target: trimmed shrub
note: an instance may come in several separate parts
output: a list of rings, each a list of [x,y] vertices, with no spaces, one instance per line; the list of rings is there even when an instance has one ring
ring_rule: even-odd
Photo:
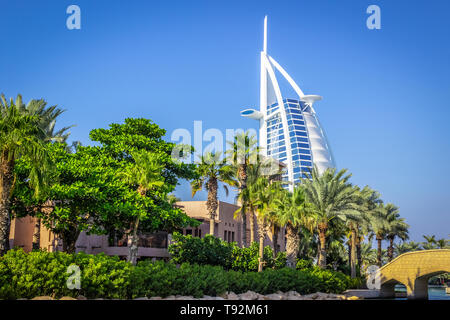
[[[200,297],[204,295],[210,295],[215,296],[227,291],[227,282],[226,271],[222,268],[217,266],[190,264],[186,263],[178,267],[172,263],[166,263],[162,261],[152,262],[145,261],[137,264],[131,277],[130,295],[133,297],[144,296],[157,296],[180,295],[191,295],[195,297]]]
[[[302,294],[312,293],[317,291],[339,293],[345,290],[352,284],[349,277],[339,272],[324,270],[315,267],[298,270],[287,268],[272,269],[268,268],[262,272],[227,270],[219,266],[204,265],[185,263],[178,265],[161,261],[140,261],[136,267],[125,261],[121,261],[116,257],[107,256],[103,254],[95,255],[80,253],[73,255],[58,252],[52,253],[41,251],[26,253],[21,249],[7,251],[9,252],[0,258],[0,299],[32,298],[36,296],[49,295],[54,297],[83,295],[89,298],[106,298],[125,299],[146,296],[190,295],[196,297],[207,295],[216,296],[228,291],[239,293],[245,292],[249,290],[263,294],[294,290]],[[69,276],[66,269],[72,264],[79,266],[81,273],[81,288],[73,290],[68,289],[67,280]]]
[[[130,277],[132,272],[134,272],[133,267],[130,263],[121,260],[115,256],[108,256],[104,254],[91,255],[80,252],[74,256],[74,263],[80,267],[81,273],[81,288],[77,293],[90,298],[100,297],[109,298],[123,298],[127,296],[130,284]]]
[[[126,298],[129,278],[132,267],[129,263],[120,260],[116,257],[111,257],[104,254],[92,255],[81,253],[73,255],[61,252],[34,251],[26,254],[22,249],[8,251],[0,260],[0,298],[31,298],[42,295],[55,296],[73,296],[83,295],[89,298],[101,296],[107,298]],[[70,290],[67,285],[67,281],[71,274],[67,273],[67,269],[72,263],[80,267],[81,289]]]
[[[74,262],[74,256],[63,253],[50,253],[39,251],[35,251],[30,253],[26,253],[21,249],[8,251],[4,256],[0,258],[1,281],[1,289],[2,297],[11,298],[31,298],[40,295],[56,296],[67,295],[71,295],[70,289],[68,290],[66,284],[69,274],[66,273],[68,266]]]
[[[174,233],[172,237],[172,242],[169,246],[168,250],[171,255],[172,262],[179,264],[187,262],[192,264],[209,265],[216,265],[221,266],[228,270],[232,265],[232,253],[237,247],[235,243],[230,243],[208,234],[203,238],[193,237],[190,235],[185,236],[179,233]]]
[[[205,265],[211,265],[220,266],[227,270],[231,269],[238,271],[257,271],[258,267],[259,248],[259,244],[254,242],[247,248],[241,248],[235,242],[231,243],[222,240],[211,235],[207,235],[203,238],[193,237],[190,235],[184,236],[178,233],[174,233],[173,237],[173,241],[168,250],[171,255],[172,261],[179,264],[185,263]],[[286,263],[286,256],[285,252],[279,252],[275,258],[272,248],[269,245],[264,248],[263,260],[265,269],[272,268],[277,269],[285,267]]]

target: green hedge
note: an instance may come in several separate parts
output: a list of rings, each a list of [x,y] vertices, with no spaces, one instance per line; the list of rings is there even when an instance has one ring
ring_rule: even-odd
[[[91,255],[80,253],[73,255],[60,252],[51,253],[42,251],[34,251],[26,254],[22,249],[8,251],[6,255],[0,257],[0,298],[4,299],[13,298],[30,298],[43,295],[66,296],[73,296],[84,295],[88,297],[122,298],[126,296],[130,284],[129,280],[132,272],[132,266],[128,263],[120,260],[116,257],[111,257],[103,254]],[[79,266],[81,273],[81,290],[68,290],[67,285],[67,280],[69,276],[66,269],[72,264]]]
[[[178,233],[173,233],[172,243],[168,248],[172,261],[179,264],[186,263],[204,265],[211,265],[220,266],[227,270],[244,271],[258,271],[259,243],[253,242],[249,248],[242,248],[238,246],[236,242],[227,242],[210,235],[206,235],[202,238],[194,237],[190,235],[185,236]],[[279,252],[275,258],[271,246],[265,246],[263,256],[264,268],[280,269],[286,266],[286,252]]]
[[[230,270],[226,270],[219,266],[203,265],[185,263],[178,266],[174,263],[142,261],[136,267],[124,261],[120,261],[115,257],[110,257],[103,254],[91,255],[80,253],[73,255],[62,253],[51,253],[40,251],[26,253],[21,249],[11,250],[0,259],[0,299],[32,298],[36,296],[47,295],[58,297],[83,295],[89,298],[117,298],[124,299],[145,296],[191,295],[197,297],[205,295],[218,295],[228,291],[239,293],[245,292],[249,290],[264,294],[280,291],[284,292],[294,290],[302,294],[312,293],[317,291],[339,293],[347,289],[351,283],[349,277],[341,273],[328,270],[321,270],[316,267],[300,270],[285,268],[277,269],[268,269],[261,272],[246,272]],[[81,271],[81,289],[69,290],[66,283],[69,276],[66,272],[71,263],[79,266]]]

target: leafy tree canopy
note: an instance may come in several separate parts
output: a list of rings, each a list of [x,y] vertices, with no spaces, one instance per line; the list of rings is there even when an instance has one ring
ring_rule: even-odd
[[[95,129],[91,131],[91,138],[101,144],[97,146],[78,146],[73,153],[64,142],[50,144],[48,150],[56,169],[51,174],[46,190],[37,198],[28,186],[26,176],[31,166],[27,158],[19,162],[16,169],[19,178],[14,193],[14,208],[17,215],[21,216],[29,214],[40,217],[45,226],[63,238],[63,242],[74,243],[81,231],[98,234],[114,230],[129,231],[137,216],[141,219],[140,230],[151,232],[158,230],[172,231],[197,223],[171,204],[166,194],[174,190],[179,178],[191,179],[194,175],[193,165],[175,162],[170,156],[174,144],[166,142],[162,139],[165,131],[147,119],[126,119],[124,124],[112,124],[109,129]],[[144,150],[155,154],[161,167],[161,173],[164,183],[148,190],[144,196],[138,193],[138,185],[131,184],[122,176],[135,166],[132,154]]]

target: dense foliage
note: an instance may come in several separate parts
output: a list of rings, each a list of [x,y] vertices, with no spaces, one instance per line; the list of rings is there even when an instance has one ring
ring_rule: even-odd
[[[6,255],[0,257],[0,299],[30,298],[42,295],[49,295],[54,297],[83,295],[89,298],[132,298],[146,296],[191,295],[197,297],[205,295],[219,295],[228,291],[242,293],[250,290],[263,294],[294,290],[302,294],[312,293],[317,291],[339,293],[347,289],[351,283],[349,277],[341,273],[328,270],[322,270],[316,267],[299,270],[284,268],[278,270],[268,269],[261,272],[246,272],[226,270],[219,266],[201,265],[185,263],[178,266],[172,263],[143,261],[134,266],[127,262],[101,254],[97,255],[91,255],[80,253],[74,255],[65,253],[52,253],[40,251],[26,253],[21,249],[8,251]],[[66,285],[69,275],[66,268],[72,264],[79,266],[81,271],[81,285],[80,289],[69,290]]]
[[[172,261],[179,264],[184,263],[220,266],[227,270],[231,269],[237,271],[258,271],[259,244],[255,242],[248,247],[240,247],[234,242],[227,242],[207,234],[202,238],[193,237],[190,235],[184,236],[175,232],[172,239],[173,243],[168,247],[171,254]],[[286,265],[286,252],[280,252],[274,257],[273,249],[269,246],[264,246],[264,265],[266,269],[271,268],[277,269],[282,268]]]
[[[54,166],[45,189],[37,199],[26,180],[32,165],[25,158],[16,165],[17,184],[14,193],[14,209],[17,215],[30,215],[39,217],[46,227],[63,239],[64,251],[75,252],[75,243],[81,231],[96,234],[115,233],[122,234],[129,233],[138,217],[140,221],[138,230],[151,232],[163,230],[170,232],[191,225],[196,225],[197,221],[190,218],[180,209],[172,206],[166,195],[173,191],[180,178],[190,179],[195,176],[193,165],[173,161],[171,154],[174,144],[162,140],[166,131],[148,119],[137,119],[127,118],[123,124],[111,124],[108,129],[95,129],[91,131],[91,139],[99,143],[99,146],[79,146],[73,151],[64,143],[48,143],[48,152]],[[142,194],[138,192],[139,185],[131,183],[124,177],[125,173],[131,173],[135,167],[135,154],[150,153],[157,159],[162,183]]]
[[[116,257],[107,256],[103,254],[91,255],[80,253],[75,255],[59,252],[51,253],[40,251],[34,251],[26,254],[22,249],[8,251],[4,256],[0,257],[0,299],[30,298],[43,295],[59,296],[75,296],[80,294],[90,297],[100,296],[107,298],[118,298],[125,297],[127,293],[131,271],[131,265],[125,261],[121,261]],[[67,280],[70,275],[66,269],[73,264],[79,266],[81,271],[81,290],[69,290],[67,286]]]
[[[52,165],[49,159],[46,148],[49,141],[63,141],[67,136],[64,132],[69,128],[64,128],[58,131],[54,131],[56,120],[63,111],[55,106],[47,107],[47,103],[43,99],[37,100],[32,100],[25,105],[20,94],[14,99],[7,100],[5,96],[1,93],[0,98],[0,254],[4,254],[9,248],[10,219],[12,215],[11,202],[13,191],[16,186],[17,176],[14,171],[18,160],[27,159],[29,167],[28,173],[25,179],[29,187],[33,189],[33,194],[38,195],[45,186],[47,172],[52,170]]]

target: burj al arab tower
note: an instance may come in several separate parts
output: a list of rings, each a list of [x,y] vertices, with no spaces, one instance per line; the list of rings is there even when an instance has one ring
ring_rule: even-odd
[[[327,167],[335,167],[333,156],[324,131],[319,121],[313,105],[317,101],[323,98],[318,95],[306,95],[291,77],[267,52],[267,15],[264,20],[264,35],[263,50],[261,54],[260,95],[260,110],[248,109],[241,111],[242,116],[258,120],[260,125],[259,134],[259,144],[266,156],[271,157],[285,164],[286,169],[283,175],[283,181],[293,182],[287,185],[291,190],[295,184],[300,182],[301,177],[307,177],[306,172],[310,171],[315,164],[321,174]],[[283,77],[292,88],[296,96],[289,98],[283,97],[277,77]]]

